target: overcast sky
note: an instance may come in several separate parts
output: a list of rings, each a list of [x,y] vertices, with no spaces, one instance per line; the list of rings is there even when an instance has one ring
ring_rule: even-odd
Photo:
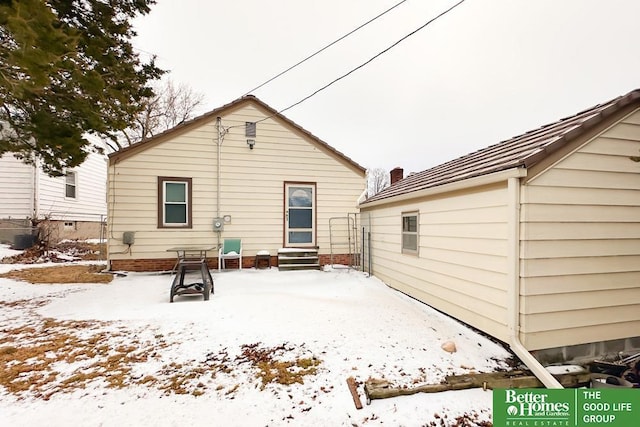
[[[640,53],[639,34],[640,0],[466,0],[463,4],[363,68],[300,105],[283,114],[366,168],[404,166],[405,172],[420,171],[570,115],[640,87]],[[133,45],[143,53],[155,53],[161,67],[170,70],[173,81],[186,84],[205,95],[205,112],[229,102],[395,4],[401,0],[244,0],[222,1],[188,0],[159,0],[150,14],[135,21],[138,36]],[[377,54],[455,3],[450,0],[409,0],[381,18],[301,66],[260,89],[252,93],[278,111],[294,103]]]

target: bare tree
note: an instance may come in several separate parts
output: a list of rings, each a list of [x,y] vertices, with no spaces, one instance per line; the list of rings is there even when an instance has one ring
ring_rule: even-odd
[[[116,151],[152,137],[160,133],[194,117],[197,108],[202,105],[204,98],[203,94],[195,91],[186,84],[175,84],[172,80],[168,79],[159,83],[154,89],[155,95],[144,100],[144,109],[135,117],[134,125],[122,132],[117,140],[108,140],[107,144],[111,150]]]
[[[368,196],[370,197],[378,193],[386,188],[390,185],[390,180],[389,175],[384,169],[380,168],[376,168],[372,169],[367,169],[367,182]]]

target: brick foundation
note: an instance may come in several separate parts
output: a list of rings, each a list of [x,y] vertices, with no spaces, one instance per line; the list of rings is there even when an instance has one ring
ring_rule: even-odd
[[[342,265],[350,265],[353,261],[353,256],[348,254],[333,254],[333,264]],[[331,264],[331,254],[319,254],[319,262],[321,266]]]
[[[167,271],[172,269],[176,262],[176,258],[164,258],[162,259],[123,259],[110,261],[111,270],[118,271],[144,272],[157,271]],[[238,264],[239,260],[235,259],[224,260],[226,269],[238,269]],[[210,269],[214,270],[218,270],[218,257],[212,257],[207,260],[207,264]],[[250,268],[254,267],[254,257],[243,257],[243,268]],[[271,256],[271,266],[277,266],[277,257]]]
[[[176,257],[172,258],[146,259],[126,259],[110,260],[110,270],[117,271],[146,272],[157,271],[167,271],[172,269],[176,262]],[[347,254],[334,254],[333,258],[334,264],[350,265],[352,257]],[[243,268],[254,268],[255,256],[243,256]],[[238,269],[238,259],[225,260],[225,265],[226,269]],[[320,254],[319,259],[320,265],[325,265],[330,263],[332,257],[328,254]],[[210,269],[214,270],[218,268],[218,261],[217,257],[210,257],[207,263]],[[271,256],[271,267],[277,267],[278,263],[278,256]]]
[[[159,271],[167,271],[172,269],[176,262],[176,258],[166,258],[162,259],[128,259],[110,260],[110,269],[114,271],[127,271],[136,272]],[[216,269],[217,267],[217,259],[208,260],[209,267],[212,268],[212,262]]]

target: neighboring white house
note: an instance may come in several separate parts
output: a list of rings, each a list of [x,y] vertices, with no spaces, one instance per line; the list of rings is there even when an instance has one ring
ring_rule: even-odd
[[[547,360],[573,359],[640,349],[640,164],[630,158],[640,154],[640,89],[572,116],[400,180],[360,205],[363,221],[367,220],[371,233],[373,273],[391,286],[506,342],[536,352],[536,357]]]
[[[320,265],[329,262],[331,253],[330,220],[335,217],[344,218],[357,212],[359,200],[366,188],[365,169],[324,142],[253,96],[246,96],[147,140],[109,155],[109,182],[108,259],[112,269],[133,271],[170,269],[175,262],[175,252],[167,251],[174,247],[199,245],[215,247],[226,238],[242,239],[243,265],[253,266],[257,252],[268,251],[274,263],[284,260],[275,257],[282,248],[303,248],[310,253],[315,252]],[[343,262],[348,255],[343,248],[336,248],[334,262]],[[212,266],[216,265],[216,249],[210,252]]]
[[[107,168],[105,155],[91,153],[81,165],[67,171],[65,176],[51,177],[44,173],[40,167],[26,164],[8,153],[0,157],[0,192],[3,202],[0,206],[0,239],[11,242],[15,234],[24,234],[29,226],[47,219],[46,233],[51,240],[98,238],[102,235],[102,225],[106,220],[106,188]]]

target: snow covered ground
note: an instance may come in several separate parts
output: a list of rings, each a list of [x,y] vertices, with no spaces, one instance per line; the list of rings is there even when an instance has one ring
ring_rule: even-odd
[[[490,425],[493,393],[479,389],[407,396],[365,402],[363,384],[368,378],[383,378],[401,387],[440,382],[446,375],[503,370],[510,355],[503,348],[452,319],[389,288],[377,279],[342,267],[323,271],[283,272],[274,269],[213,272],[215,291],[208,302],[199,297],[176,297],[174,304],[169,304],[170,275],[137,272],[115,278],[110,284],[38,285],[0,278],[0,356],[19,347],[36,348],[45,340],[59,343],[33,362],[41,376],[27,370],[16,379],[32,385],[21,391],[0,387],[0,424],[16,426],[205,426],[353,426]],[[303,383],[282,384],[268,381],[262,362],[276,363],[269,366],[298,361],[305,362],[290,371],[309,374],[298,377]],[[357,411],[345,380],[354,376],[364,408]],[[440,348],[445,341],[454,341],[458,351],[450,354]],[[0,272],[33,266],[0,264]],[[0,245],[0,258],[11,254]]]

